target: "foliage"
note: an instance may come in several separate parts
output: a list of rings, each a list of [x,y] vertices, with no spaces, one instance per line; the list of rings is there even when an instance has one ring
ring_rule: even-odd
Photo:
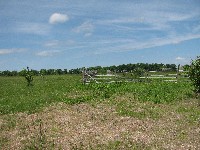
[[[27,82],[27,86],[30,86],[34,84],[32,84],[33,80],[33,75],[32,71],[29,70],[29,67],[27,67],[27,71],[25,68],[23,71],[23,75],[25,78]]]
[[[143,76],[145,72],[145,70],[140,68],[136,68],[134,71],[134,75],[136,79],[137,78]]]
[[[118,73],[129,72],[133,72],[139,68],[144,71],[153,71],[151,70],[158,71],[176,71],[176,65],[174,64],[159,64],[155,63],[151,64],[143,63],[138,63],[136,64],[123,64],[118,66],[112,65],[114,66],[104,67],[98,66],[94,67],[90,67],[86,69],[89,70],[95,70],[99,73],[104,74],[106,74],[107,70]],[[74,69],[69,69],[71,70],[63,69],[65,70],[59,69],[42,69],[39,71],[35,70],[31,70],[33,75],[35,76],[42,75],[55,75],[72,74],[81,74],[82,72],[82,68],[78,68]],[[23,73],[23,71],[18,72],[16,71],[11,71],[5,70],[7,71],[0,71],[0,76],[15,76],[20,75],[20,77]]]
[[[195,92],[198,93],[200,93],[200,56],[199,56],[195,59],[197,60],[193,60],[190,67],[189,72],[189,76],[195,88]]]

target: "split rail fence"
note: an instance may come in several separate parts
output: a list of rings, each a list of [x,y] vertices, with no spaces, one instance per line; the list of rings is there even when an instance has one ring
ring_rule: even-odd
[[[83,69],[82,80],[84,84],[95,83],[106,83],[123,82],[136,82],[147,81],[155,79],[161,79],[162,81],[171,82],[178,82],[179,79],[186,79],[187,81],[188,77],[187,72],[184,72],[184,74],[182,74],[178,71],[174,74],[164,74],[166,75],[160,74],[153,74],[145,73],[145,76],[144,76],[137,78],[132,78],[116,74],[117,73],[111,73],[102,75],[96,74],[98,73],[94,71],[90,71],[84,70]]]

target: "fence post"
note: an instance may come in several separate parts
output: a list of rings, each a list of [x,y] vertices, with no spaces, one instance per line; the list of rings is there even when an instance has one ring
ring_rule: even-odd
[[[85,68],[83,68],[82,75],[82,79],[84,85],[86,83],[85,72]]]
[[[177,70],[177,78],[176,76],[177,80],[178,82],[179,75],[179,71],[180,65],[179,63]]]

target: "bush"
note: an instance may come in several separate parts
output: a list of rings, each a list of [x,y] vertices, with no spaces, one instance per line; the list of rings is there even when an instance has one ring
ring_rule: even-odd
[[[189,76],[191,80],[193,85],[194,85],[195,91],[195,93],[200,94],[200,56],[197,56],[196,60],[192,60],[189,70]]]
[[[27,82],[27,86],[29,86],[34,85],[32,83],[33,79],[33,75],[32,71],[29,70],[29,67],[27,67],[27,70],[25,69],[21,71],[23,76],[24,76]]]

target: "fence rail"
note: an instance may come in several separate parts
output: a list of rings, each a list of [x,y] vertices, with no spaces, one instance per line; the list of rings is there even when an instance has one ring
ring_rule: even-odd
[[[135,82],[148,81],[152,80],[163,79],[163,81],[168,82],[178,82],[179,79],[188,79],[188,75],[186,74],[182,74],[177,71],[177,73],[173,74],[149,74],[152,72],[147,72],[146,71],[145,76],[143,76],[136,78],[131,77],[127,77],[125,73],[125,75],[121,75],[114,73],[116,74],[97,74],[97,72],[87,71],[88,70],[83,70],[83,78],[82,80],[84,84],[95,83],[106,83],[123,82]],[[130,72],[129,74],[131,74]]]

